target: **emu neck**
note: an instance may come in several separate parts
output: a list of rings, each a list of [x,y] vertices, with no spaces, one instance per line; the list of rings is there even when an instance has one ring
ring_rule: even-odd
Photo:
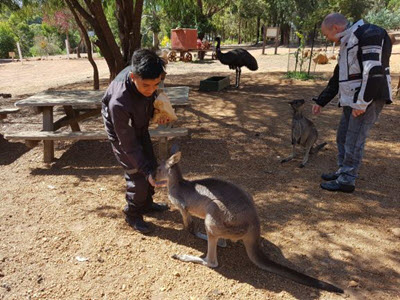
[[[219,39],[217,42],[216,50],[217,58],[220,58],[222,54],[220,47],[220,45],[221,41]]]

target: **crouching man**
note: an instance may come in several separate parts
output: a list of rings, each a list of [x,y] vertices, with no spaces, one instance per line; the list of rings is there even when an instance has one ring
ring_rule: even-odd
[[[150,233],[152,229],[143,219],[143,214],[153,211],[163,211],[168,209],[167,205],[154,203],[152,197],[157,186],[153,176],[157,167],[157,163],[149,133],[149,124],[154,112],[153,103],[157,95],[157,89],[165,70],[165,62],[153,52],[149,50],[141,49],[134,52],[131,65],[122,70],[110,84],[102,100],[102,115],[106,130],[114,153],[118,161],[125,170],[126,187],[126,205],[124,209],[126,222],[136,230],[144,234]],[[164,124],[169,120],[161,119],[159,124]]]

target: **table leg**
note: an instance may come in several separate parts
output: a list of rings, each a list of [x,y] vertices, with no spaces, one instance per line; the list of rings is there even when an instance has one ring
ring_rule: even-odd
[[[72,120],[70,122],[70,126],[72,130],[73,131],[81,131],[78,122],[76,121],[77,113],[73,110],[72,106],[63,106],[65,112],[68,118]]]
[[[43,116],[43,131],[54,131],[53,118],[53,107],[51,106],[49,107],[43,107],[43,112],[42,110]],[[46,163],[50,163],[54,158],[54,141],[46,140],[44,142],[43,140],[44,148],[44,162]]]

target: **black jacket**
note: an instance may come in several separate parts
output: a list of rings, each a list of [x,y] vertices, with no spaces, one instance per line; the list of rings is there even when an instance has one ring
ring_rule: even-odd
[[[129,76],[131,68],[127,67],[119,73],[109,86],[102,100],[102,113],[105,126],[109,139],[117,149],[124,153],[128,160],[126,168],[131,169],[135,169],[146,176],[150,174],[155,170],[157,163],[154,153],[148,129],[150,120],[153,116],[154,108],[153,103],[156,97],[156,93],[149,97],[146,97],[139,92]]]

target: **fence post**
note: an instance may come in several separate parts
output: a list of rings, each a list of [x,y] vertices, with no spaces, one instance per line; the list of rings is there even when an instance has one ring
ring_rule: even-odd
[[[275,45],[275,49],[274,53],[275,55],[277,54],[277,50],[279,45],[279,40],[280,28],[278,25],[276,30]]]
[[[17,44],[17,45],[19,56],[21,63],[22,65],[23,63],[23,61],[21,49],[18,41]]]
[[[69,54],[70,54],[69,51],[69,46],[68,41],[69,40],[65,39],[66,50],[67,54],[67,59],[70,59]]]

